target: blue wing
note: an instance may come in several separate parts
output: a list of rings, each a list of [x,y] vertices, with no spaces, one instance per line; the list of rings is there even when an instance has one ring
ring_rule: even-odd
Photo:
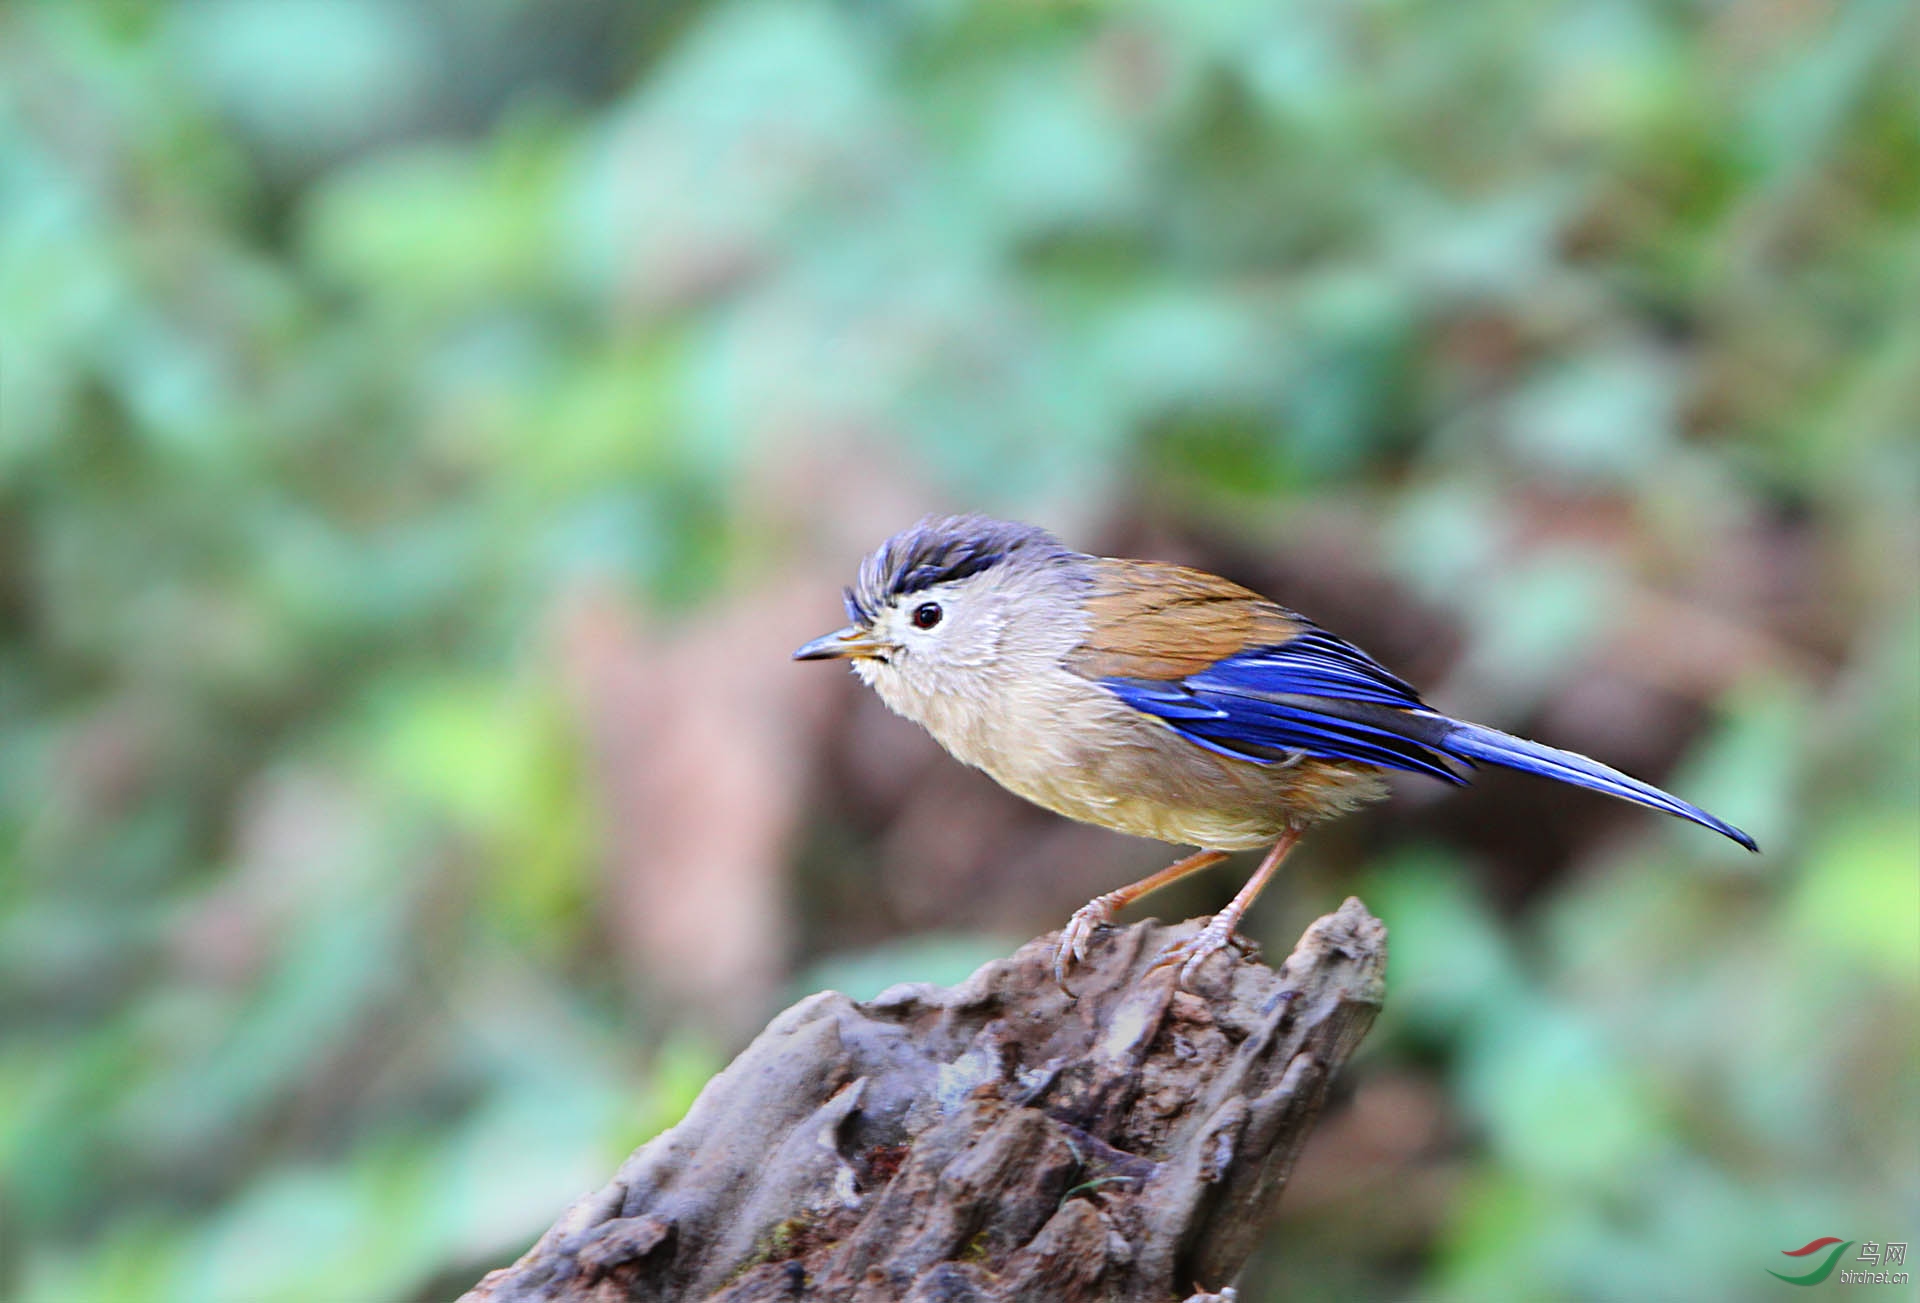
[[[1279,645],[1247,650],[1177,681],[1106,678],[1101,683],[1134,708],[1156,716],[1192,742],[1233,758],[1269,764],[1306,755],[1418,772],[1462,784],[1461,762],[1439,745],[1449,722],[1429,710],[1412,688],[1355,647],[1317,628]]]
[[[1170,681],[1108,677],[1101,684],[1134,708],[1157,717],[1186,739],[1223,755],[1260,764],[1288,763],[1304,756],[1356,762],[1420,773],[1463,785],[1475,761],[1495,764],[1597,791],[1702,824],[1752,850],[1758,849],[1750,835],[1682,799],[1584,756],[1441,715],[1427,707],[1415,690],[1355,647],[1322,630],[1311,629],[1285,643],[1238,653],[1184,678]]]

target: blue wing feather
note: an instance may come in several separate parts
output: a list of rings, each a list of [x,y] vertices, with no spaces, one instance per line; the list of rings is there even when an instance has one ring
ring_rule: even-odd
[[[1278,763],[1294,752],[1424,773],[1455,783],[1464,781],[1446,754],[1419,737],[1411,718],[1431,717],[1415,690],[1352,646],[1316,628],[1280,645],[1247,650],[1175,682],[1108,677],[1102,684],[1135,708],[1161,718],[1185,738],[1222,754],[1260,764]],[[1353,705],[1376,708],[1365,713],[1353,711]],[[1420,712],[1403,721],[1401,712]]]
[[[1242,693],[1264,696],[1279,694],[1317,696],[1419,710],[1426,709],[1415,690],[1358,649],[1321,630],[1312,630],[1280,646],[1253,649],[1227,658],[1183,681],[1197,692]]]
[[[1286,643],[1241,651],[1181,680],[1163,681],[1108,677],[1101,684],[1135,709],[1160,718],[1181,737],[1222,755],[1258,764],[1284,763],[1304,755],[1422,773],[1461,785],[1475,761],[1493,763],[1598,791],[1702,824],[1751,849],[1758,849],[1749,835],[1681,799],[1578,754],[1549,747],[1434,713],[1412,688],[1355,647],[1319,629],[1311,629]]]

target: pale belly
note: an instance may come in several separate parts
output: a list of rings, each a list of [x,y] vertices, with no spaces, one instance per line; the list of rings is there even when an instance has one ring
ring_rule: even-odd
[[[1183,739],[1161,721],[1134,711],[1105,690],[1046,661],[1022,673],[1000,676],[992,692],[913,693],[897,678],[870,670],[863,674],[892,709],[918,721],[958,759],[983,770],[1012,792],[1063,816],[1130,835],[1218,850],[1242,850],[1268,845],[1289,829],[1301,828],[1386,794],[1386,787],[1372,766],[1308,759],[1294,765],[1257,763],[1224,757]]]
[[[1125,743],[1078,747],[1063,737],[1043,750],[1025,752],[1042,763],[1008,763],[998,757],[980,766],[1010,790],[1057,814],[1135,836],[1226,851],[1267,846],[1289,829],[1304,827],[1384,795],[1386,787],[1373,767],[1308,759],[1294,766],[1264,765],[1222,757],[1186,741],[1155,720],[1130,722]]]

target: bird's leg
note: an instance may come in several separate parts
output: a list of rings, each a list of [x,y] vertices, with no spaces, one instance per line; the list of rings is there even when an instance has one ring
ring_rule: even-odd
[[[1175,881],[1216,864],[1229,857],[1223,851],[1201,850],[1139,881],[1096,897],[1075,911],[1062,931],[1053,966],[1055,981],[1064,991],[1066,975],[1073,963],[1086,960],[1088,942],[1096,928],[1111,923],[1117,913],[1142,897]]]
[[[1201,964],[1212,955],[1236,944],[1234,932],[1241,919],[1300,836],[1299,830],[1288,830],[1273,846],[1254,873],[1224,909],[1217,913],[1200,932],[1165,949],[1149,967],[1149,971],[1172,964],[1179,964],[1178,984],[1184,988],[1197,973]]]

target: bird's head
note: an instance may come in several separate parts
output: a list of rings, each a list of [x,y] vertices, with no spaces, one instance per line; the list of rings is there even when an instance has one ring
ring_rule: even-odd
[[[926,520],[890,538],[863,561],[854,584],[844,591],[848,626],[807,643],[793,653],[795,660],[851,659],[856,673],[900,712],[924,719],[923,705],[929,698],[977,696],[1037,627],[1058,624],[1073,612],[1072,599],[1064,584],[1066,565],[1078,557],[1046,531],[1027,525],[970,515]]]

